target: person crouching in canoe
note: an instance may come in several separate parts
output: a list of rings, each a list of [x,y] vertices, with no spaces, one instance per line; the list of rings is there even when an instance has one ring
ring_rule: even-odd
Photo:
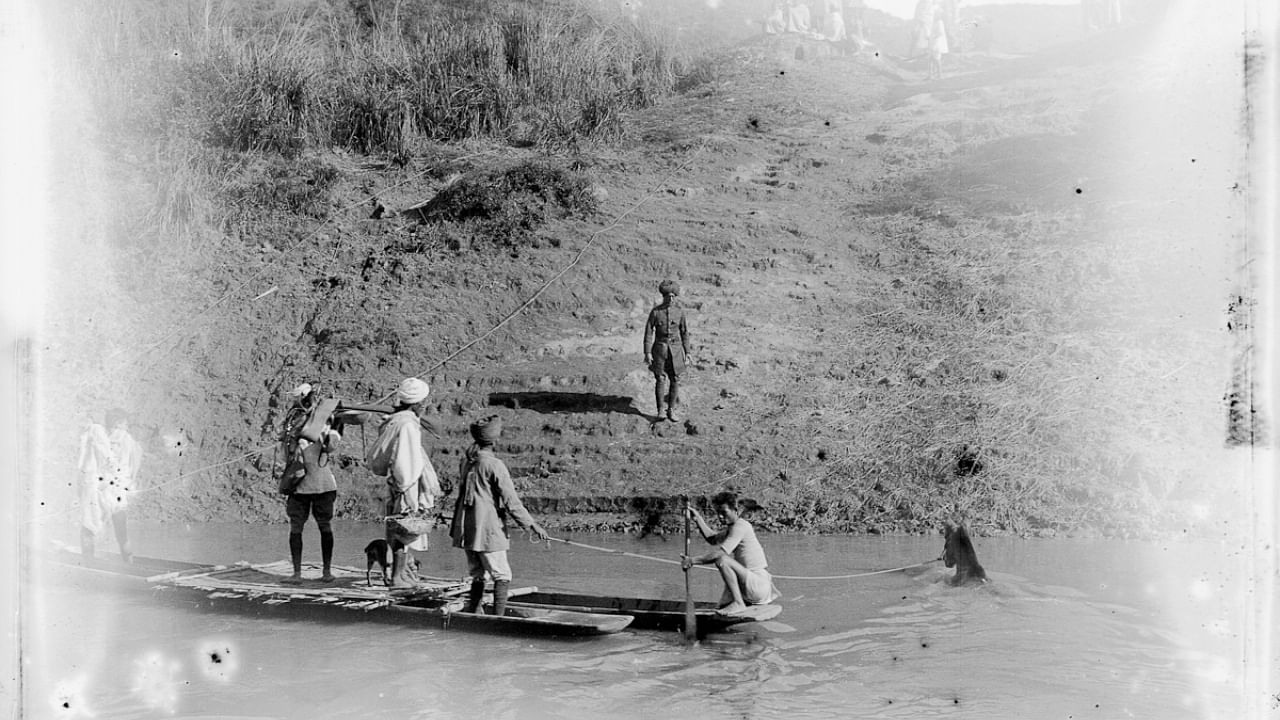
[[[430,528],[425,514],[443,493],[438,477],[422,444],[420,418],[425,412],[429,388],[427,383],[417,378],[406,378],[396,391],[396,406],[382,423],[379,434],[366,459],[370,468],[375,474],[386,477],[391,495],[386,505],[387,521],[386,536],[392,551],[392,588],[412,587],[417,584],[417,572],[407,550],[422,551],[427,550],[427,535],[412,532],[407,526],[415,524]]]
[[[717,516],[725,523],[724,529],[714,533],[696,508],[691,505],[687,508],[691,518],[695,520],[702,537],[715,547],[710,553],[698,556],[682,556],[682,565],[686,570],[695,564],[714,564],[720,572],[725,585],[718,612],[731,615],[745,613],[747,605],[768,604],[777,598],[779,594],[767,569],[767,559],[751,524],[740,516],[739,502],[736,493],[725,491],[714,496],[713,503]]]
[[[503,461],[495,456],[493,448],[502,431],[501,419],[495,415],[474,423],[469,427],[475,443],[466,452],[461,464],[459,491],[451,526],[451,536],[454,546],[465,551],[472,580],[464,612],[479,613],[481,609],[486,573],[494,580],[494,615],[504,616],[512,573],[508,564],[507,551],[510,545],[506,522],[509,515],[541,541],[547,540],[547,534],[528,512],[517,495],[508,470]]]

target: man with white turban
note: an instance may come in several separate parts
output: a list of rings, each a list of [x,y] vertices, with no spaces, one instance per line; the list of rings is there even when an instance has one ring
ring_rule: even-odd
[[[423,514],[433,506],[442,493],[438,477],[422,444],[420,419],[425,412],[429,388],[427,383],[417,378],[406,378],[396,391],[396,405],[381,425],[378,437],[366,457],[368,465],[375,474],[385,476],[391,493],[386,508],[387,516]],[[423,551],[427,549],[427,536],[407,534],[388,525],[387,538],[393,552],[392,587],[410,587],[416,584],[416,573],[412,564],[407,562],[407,550]]]

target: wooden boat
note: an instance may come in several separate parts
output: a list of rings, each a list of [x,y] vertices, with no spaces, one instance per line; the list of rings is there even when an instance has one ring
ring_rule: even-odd
[[[383,615],[363,619],[408,622],[400,617],[436,612],[440,627],[475,629],[495,628],[495,632],[514,632],[510,623],[494,623],[499,617],[458,613],[469,581],[427,578],[428,586],[416,591],[386,590],[375,577],[373,588],[365,586],[365,571],[352,568],[334,568],[340,582],[333,585],[318,582],[319,568],[310,565],[305,573],[313,577],[300,586],[286,586],[281,581],[292,572],[288,564],[215,566],[135,556],[132,563],[123,563],[118,556],[103,553],[86,562],[75,549],[63,546],[56,559],[100,578],[113,579],[154,591],[163,597],[205,608],[242,612],[343,616],[341,611],[383,609]],[[684,601],[592,595],[567,592],[540,591],[536,588],[512,588],[507,615],[552,611],[631,619],[619,628],[683,632],[685,612]],[[741,623],[771,620],[781,613],[780,605],[751,605],[743,615],[720,615],[714,602],[695,602],[698,636],[720,633]],[[602,625],[600,632],[617,632],[608,625]]]
[[[685,602],[681,600],[667,600],[588,595],[564,592],[542,592],[535,590],[511,599],[510,605],[523,608],[553,608],[598,614],[632,616],[631,628],[671,631],[683,631],[685,619]],[[740,623],[770,620],[781,613],[782,607],[772,604],[751,605],[741,614],[727,615],[719,613],[715,602],[695,601],[695,612],[698,634],[718,633]]]
[[[320,567],[304,564],[303,581],[298,584],[285,583],[293,571],[289,561],[255,565],[243,562],[227,566],[209,566],[136,556],[127,564],[117,556],[102,555],[87,560],[72,550],[59,550],[57,562],[76,569],[148,587],[161,599],[202,609],[256,615],[382,622],[416,627],[463,630],[507,634],[558,637],[585,637],[616,633],[632,623],[631,616],[577,611],[565,608],[509,606],[504,616],[460,612],[470,580],[422,578],[420,584],[410,589],[389,589],[377,582],[369,587],[364,569],[333,565],[334,582],[320,581]],[[535,589],[513,589],[512,596]]]

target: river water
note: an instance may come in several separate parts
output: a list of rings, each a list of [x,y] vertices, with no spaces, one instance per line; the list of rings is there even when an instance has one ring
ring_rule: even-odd
[[[23,699],[27,717],[200,718],[774,718],[1236,718],[1244,716],[1245,568],[1237,550],[1220,544],[977,538],[974,544],[994,583],[980,588],[949,588],[939,565],[851,579],[814,579],[910,565],[939,556],[940,537],[763,536],[785,608],[775,621],[746,625],[730,636],[686,648],[678,634],[634,631],[585,640],[525,639],[443,630],[407,630],[386,625],[243,617],[166,605],[142,593],[52,581],[43,567],[26,567]],[[510,553],[517,586],[682,599],[684,578],[676,565],[563,544],[534,545],[518,539]],[[272,561],[287,557],[286,526],[140,524],[132,530],[139,554],[203,562]],[[563,538],[654,558],[677,559],[683,539],[583,534]],[[370,523],[339,524],[336,563],[363,567],[362,547],[381,530]],[[425,575],[465,576],[465,562],[440,533],[421,557]],[[716,599],[719,579],[706,571],[693,575],[698,599]],[[306,558],[318,560],[318,535],[308,526]]]

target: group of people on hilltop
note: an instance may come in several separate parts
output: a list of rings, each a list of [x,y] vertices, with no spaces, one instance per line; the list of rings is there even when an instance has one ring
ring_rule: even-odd
[[[765,34],[781,34],[790,33],[838,43],[850,40],[861,46],[866,42],[866,0],[775,0],[763,24]],[[958,0],[918,0],[910,27],[909,57],[927,56],[929,61],[928,76],[932,79],[941,77],[943,56],[958,49]],[[1103,2],[1109,0],[1085,0]]]
[[[429,385],[411,376],[398,385],[393,407],[341,409],[333,399],[322,401],[317,387],[305,382],[288,393],[291,402],[279,437],[286,454],[280,490],[285,493],[292,573],[284,583],[302,583],[303,532],[312,516],[319,531],[323,582],[333,582],[332,565],[335,541],[332,523],[339,486],[331,464],[346,425],[366,425],[378,418],[378,435],[364,456],[369,471],[386,478],[385,539],[392,558],[390,586],[403,589],[419,584],[413,552],[427,551],[427,534],[434,522],[425,516],[452,488],[442,481],[431,463],[422,428],[438,436],[440,432],[428,414]],[[501,418],[493,414],[469,424],[472,443],[462,456],[450,536],[453,546],[465,552],[471,580],[464,611],[480,612],[486,578],[493,580],[494,614],[504,614],[512,575],[506,552],[509,548],[508,521],[513,521],[541,541],[549,536],[525,508],[514,487],[508,468],[494,452],[503,430]],[[82,550],[86,558],[93,557],[93,538],[111,521],[125,562],[131,557],[124,511],[142,458],[141,448],[130,434],[123,413],[112,411],[105,427],[91,422],[82,436],[80,453]],[[715,547],[705,555],[681,557],[686,570],[694,564],[715,564],[725,583],[721,612],[740,613],[750,604],[772,602],[777,596],[763,551],[733,492],[713,497],[713,508],[726,527],[714,532],[696,508],[687,510],[703,537]],[[658,288],[664,300],[650,311],[644,334],[644,361],[654,376],[657,422],[677,419],[680,379],[690,351],[688,323],[677,282],[666,280]]]
[[[865,0],[774,0],[762,27],[766,34],[794,33],[817,39],[833,42],[840,42],[852,39],[861,42],[865,39]]]

